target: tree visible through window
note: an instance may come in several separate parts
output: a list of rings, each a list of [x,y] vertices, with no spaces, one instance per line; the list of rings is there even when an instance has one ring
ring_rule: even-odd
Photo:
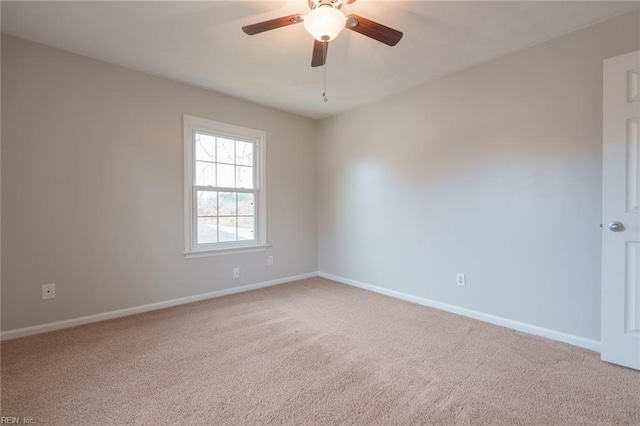
[[[264,243],[262,236],[259,210],[260,206],[261,185],[260,172],[261,167],[260,154],[265,138],[263,133],[248,129],[238,128],[193,117],[185,116],[185,144],[189,144],[186,150],[189,157],[187,167],[190,171],[189,229],[190,239],[187,249],[193,251],[251,245]]]

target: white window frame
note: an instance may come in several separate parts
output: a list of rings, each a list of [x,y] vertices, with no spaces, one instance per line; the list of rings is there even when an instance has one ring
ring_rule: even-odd
[[[184,257],[191,258],[265,250],[268,246],[267,241],[267,206],[265,170],[266,160],[266,132],[214,121],[185,114],[183,118],[184,140],[184,230],[185,246]],[[197,188],[195,181],[194,170],[195,157],[194,152],[195,135],[197,131],[227,136],[231,138],[255,141],[254,157],[255,214],[255,239],[250,241],[221,242],[208,244],[197,244],[197,210],[195,192]],[[244,191],[233,188],[228,189],[233,192],[242,192]]]

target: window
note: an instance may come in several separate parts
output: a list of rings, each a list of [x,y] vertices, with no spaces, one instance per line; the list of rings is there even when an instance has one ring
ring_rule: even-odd
[[[266,247],[266,195],[264,183],[264,155],[266,139],[265,132],[229,125],[191,116],[184,115],[185,168],[185,255],[210,255],[250,249],[262,249]]]

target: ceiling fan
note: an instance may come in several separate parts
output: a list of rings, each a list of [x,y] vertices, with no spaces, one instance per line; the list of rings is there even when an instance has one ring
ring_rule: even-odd
[[[399,42],[404,33],[354,14],[345,15],[341,10],[344,5],[352,3],[356,0],[308,0],[310,10],[306,15],[296,14],[270,20],[246,26],[241,29],[248,35],[254,35],[267,31],[303,22],[306,30],[315,38],[314,42],[311,67],[324,66],[326,62],[328,42],[334,40],[344,28],[357,32],[387,45],[394,46]]]

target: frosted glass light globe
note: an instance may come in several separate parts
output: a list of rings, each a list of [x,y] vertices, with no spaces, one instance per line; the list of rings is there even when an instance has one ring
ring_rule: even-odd
[[[344,29],[346,22],[346,17],[341,11],[329,5],[323,5],[308,12],[304,20],[305,29],[316,39],[320,41],[329,41],[335,39],[340,32]]]

